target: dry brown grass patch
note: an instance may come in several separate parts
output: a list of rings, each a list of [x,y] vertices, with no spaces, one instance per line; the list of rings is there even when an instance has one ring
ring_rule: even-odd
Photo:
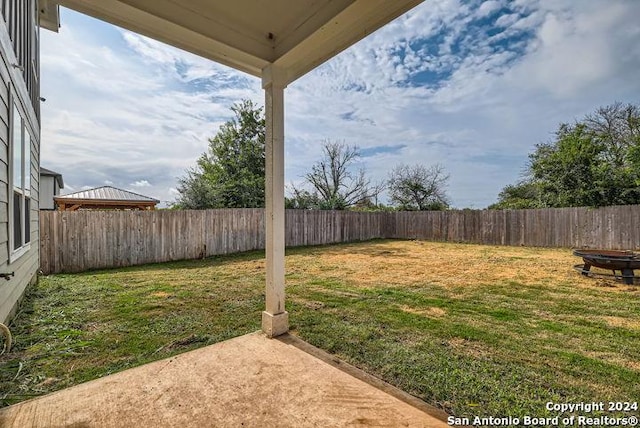
[[[329,274],[339,272],[342,279],[357,287],[411,285],[429,283],[445,286],[466,287],[472,288],[485,284],[496,284],[515,281],[523,285],[562,284],[578,288],[592,288],[605,283],[612,291],[628,290],[628,287],[611,280],[596,280],[579,275],[572,267],[581,261],[569,250],[523,247],[491,246],[468,244],[458,244],[417,241],[387,241],[383,243],[372,243],[366,247],[358,244],[335,247],[322,252],[322,263],[318,263],[318,256],[314,253],[289,255],[288,272],[327,278]]]
[[[398,308],[405,312],[424,316],[434,318],[440,318],[446,315],[446,311],[443,309],[438,307],[416,308],[405,305],[398,305]]]
[[[628,368],[628,369],[640,371],[640,361],[634,361],[626,359],[622,357],[618,354],[610,352],[599,352],[591,351],[583,353],[585,356],[610,363],[615,365],[619,365]]]
[[[151,296],[161,298],[167,298],[171,296],[171,294],[170,293],[159,291],[161,292],[155,292],[151,294]]]
[[[632,330],[640,330],[640,319],[632,319],[614,316],[604,316],[599,318],[603,319],[610,327],[620,327]]]
[[[474,357],[479,358],[485,357],[492,353],[490,349],[477,342],[471,341],[461,338],[453,338],[447,341],[448,346],[449,346],[455,350]]]

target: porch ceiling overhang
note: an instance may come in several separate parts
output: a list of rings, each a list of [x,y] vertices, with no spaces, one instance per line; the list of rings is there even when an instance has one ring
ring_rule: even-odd
[[[43,28],[56,32],[58,32],[59,24],[59,9],[57,4],[55,4],[53,0],[40,0],[38,7],[39,25]]]
[[[55,0],[61,5],[155,39],[259,77],[266,66],[273,65],[284,72],[286,83],[290,83],[423,1],[419,0],[191,0]]]

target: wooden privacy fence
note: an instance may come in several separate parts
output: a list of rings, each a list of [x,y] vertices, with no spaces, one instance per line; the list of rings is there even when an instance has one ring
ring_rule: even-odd
[[[597,208],[571,208],[524,210],[471,210],[432,212],[363,212],[286,210],[286,246],[316,245],[384,238],[415,239],[521,246],[568,247],[595,247],[613,249],[640,249],[640,205]],[[140,264],[197,258],[265,248],[264,209],[219,209],[202,211],[80,211],[76,212],[42,211],[40,215],[40,256],[42,273],[77,272],[91,269],[130,266]]]
[[[43,273],[76,272],[92,269],[129,266],[150,263],[199,258],[265,248],[264,209],[217,209],[197,211],[41,211],[40,216],[40,250],[41,269]],[[341,211],[323,211],[287,210],[285,219],[286,227],[286,246],[316,245],[381,238],[382,213],[364,213]]]
[[[473,210],[418,212],[400,212],[388,213],[392,218],[388,220],[384,236],[388,238],[415,239],[440,241],[478,243],[494,245],[557,247],[584,247],[614,249],[640,249],[640,205],[628,205],[597,208],[578,207],[519,210]]]

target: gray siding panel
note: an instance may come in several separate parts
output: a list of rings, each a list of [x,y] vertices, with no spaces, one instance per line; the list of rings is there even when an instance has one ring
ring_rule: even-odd
[[[26,288],[35,278],[39,263],[38,258],[38,254],[35,249],[37,245],[32,244],[30,251],[25,254],[12,264],[10,269],[15,272],[15,276],[9,281],[1,280],[5,283],[0,287],[0,320],[7,321],[12,316],[17,304],[22,297]]]
[[[54,199],[53,201],[54,194],[54,177],[48,176],[43,176],[41,179],[40,188],[40,192],[41,196],[40,201],[40,209],[54,209]]]
[[[7,69],[7,65],[16,62],[13,52],[7,50],[9,37],[5,23],[0,21],[0,179],[0,272],[4,273],[11,272],[15,274],[8,282],[0,278],[0,322],[6,322],[11,316],[29,283],[33,281],[39,268],[39,217],[38,204],[39,194],[38,190],[39,174],[39,124],[24,81],[16,71]],[[31,161],[30,172],[32,185],[31,194],[30,224],[31,228],[31,240],[29,250],[16,259],[9,263],[11,250],[9,246],[9,222],[8,203],[9,169],[8,165],[9,159],[8,147],[9,129],[8,118],[10,109],[9,84],[10,80],[14,89],[12,93],[26,110],[26,120],[34,138],[31,138]]]
[[[3,268],[7,265],[8,261],[8,242],[6,241],[2,241],[4,242],[0,242],[0,264]],[[4,228],[6,229],[6,225]]]
[[[0,124],[5,124],[3,125],[7,126],[9,122],[8,117],[8,103],[3,97],[2,101],[0,103]],[[0,93],[2,93],[7,94],[8,92],[7,86],[3,83],[0,87]]]
[[[9,102],[8,88],[4,81],[3,80],[3,85],[0,85],[0,102],[2,102],[6,108]],[[5,118],[5,123],[7,123],[6,119]]]

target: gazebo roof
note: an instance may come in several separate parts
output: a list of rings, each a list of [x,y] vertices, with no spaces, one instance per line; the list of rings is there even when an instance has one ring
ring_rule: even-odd
[[[288,84],[418,4],[420,0],[186,0],[42,0],[40,10],[40,22],[57,30],[58,13],[56,3],[70,8],[257,76],[262,76],[262,70],[270,64],[284,70]]]
[[[61,210],[69,210],[74,211],[78,209],[103,209],[107,208],[114,209],[154,209],[159,200],[128,191],[109,186],[97,187],[65,195],[53,197]]]

